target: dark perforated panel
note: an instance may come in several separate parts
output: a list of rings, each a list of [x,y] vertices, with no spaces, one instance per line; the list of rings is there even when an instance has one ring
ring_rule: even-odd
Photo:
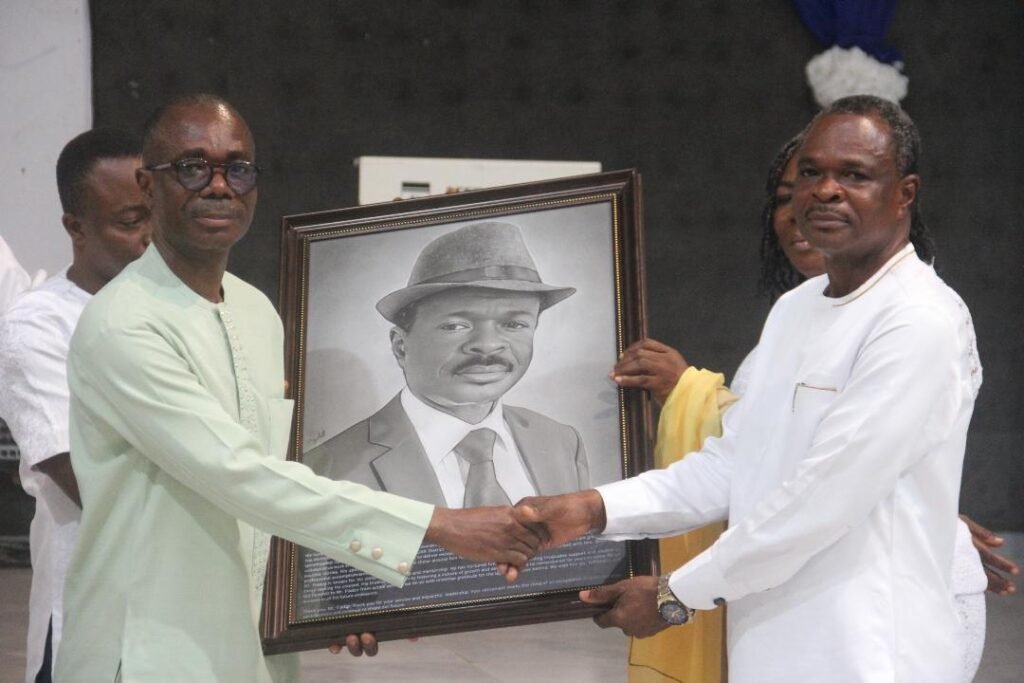
[[[732,371],[755,340],[767,306],[755,298],[759,197],[764,169],[777,146],[814,112],[801,69],[818,48],[784,0],[754,3],[743,0],[508,1],[236,2],[92,0],[96,123],[139,124],[158,103],[183,91],[214,90],[234,101],[253,126],[266,175],[253,232],[237,249],[232,269],[276,298],[279,216],[355,203],[355,176],[350,160],[361,155],[391,155],[600,160],[608,170],[636,166],[644,173],[652,334],[679,345],[694,363]],[[1024,484],[1024,415],[1020,364],[1024,309],[1024,199],[1024,148],[1020,128],[1024,115],[1023,5],[992,1],[981,14],[970,2],[907,0],[900,3],[890,36],[908,62],[911,93],[905,103],[925,134],[926,211],[939,243],[941,269],[974,310],[987,377],[970,442],[964,508],[997,527],[1024,529],[1024,509],[1018,503]]]

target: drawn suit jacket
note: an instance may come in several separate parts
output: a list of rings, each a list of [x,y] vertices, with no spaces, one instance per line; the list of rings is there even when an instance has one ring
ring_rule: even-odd
[[[335,479],[354,481],[376,489],[441,506],[447,505],[433,469],[397,395],[376,413],[306,453],[302,461],[319,474]],[[589,468],[582,440],[574,428],[524,408],[504,405],[504,416],[531,480],[540,495],[552,495],[590,488]]]

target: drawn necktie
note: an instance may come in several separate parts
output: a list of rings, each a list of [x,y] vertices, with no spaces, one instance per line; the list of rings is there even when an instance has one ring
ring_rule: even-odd
[[[497,434],[490,429],[482,428],[469,432],[454,449],[457,455],[469,464],[463,506],[467,508],[472,507],[494,505],[510,505],[510,500],[497,481],[493,463],[493,448]]]

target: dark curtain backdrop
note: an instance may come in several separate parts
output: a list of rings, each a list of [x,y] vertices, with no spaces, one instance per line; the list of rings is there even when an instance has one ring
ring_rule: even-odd
[[[139,125],[158,104],[185,91],[214,91],[234,102],[255,130],[259,162],[266,168],[253,230],[235,251],[231,269],[276,300],[280,216],[350,205],[356,200],[355,156],[372,155],[598,160],[609,170],[637,166],[644,180],[651,335],[680,347],[692,363],[732,373],[757,336],[768,306],[756,296],[761,189],[767,164],[780,144],[803,126],[815,110],[802,71],[807,60],[820,49],[787,0],[659,0],[505,0],[237,2],[92,0],[96,124]],[[974,315],[986,377],[968,445],[962,508],[996,528],[1024,530],[1024,415],[1020,363],[1024,330],[1024,140],[1020,132],[1024,118],[1024,4],[1013,0],[967,3],[950,0],[900,0],[887,38],[906,60],[911,92],[903,104],[918,123],[925,141],[923,210],[938,242],[940,274],[965,298]]]

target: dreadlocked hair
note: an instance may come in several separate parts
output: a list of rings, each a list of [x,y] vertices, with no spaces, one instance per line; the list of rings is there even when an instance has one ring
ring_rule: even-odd
[[[760,249],[760,276],[758,286],[759,293],[773,302],[780,296],[802,282],[806,279],[791,265],[782,248],[774,228],[774,215],[778,204],[776,193],[785,169],[792,158],[802,139],[802,135],[798,135],[786,142],[776,155],[771,163],[764,188],[764,200],[761,218],[762,235]]]

